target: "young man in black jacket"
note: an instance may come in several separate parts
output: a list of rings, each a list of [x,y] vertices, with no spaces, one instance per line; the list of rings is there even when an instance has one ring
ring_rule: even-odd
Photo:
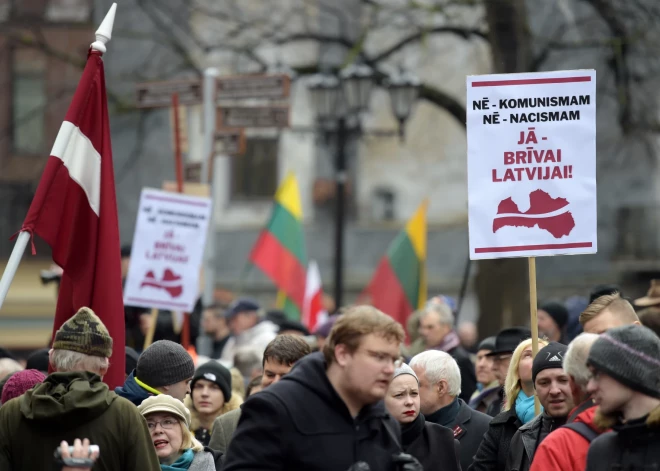
[[[593,376],[587,387],[598,406],[595,422],[602,429],[613,428],[612,432],[601,435],[592,442],[588,453],[586,471],[609,469],[634,470],[654,469],[660,462],[660,376],[660,339],[648,328],[636,324],[612,329],[601,335],[591,348],[588,361]]]
[[[240,421],[227,452],[225,471],[252,470],[302,470],[309,469],[335,471],[347,470],[357,462],[365,462],[372,470],[397,471],[401,445],[400,429],[395,420],[386,412],[383,402],[394,372],[404,334],[403,328],[391,318],[373,307],[358,306],[350,309],[337,321],[322,352],[314,353],[298,361],[292,370],[277,383],[251,397],[243,404]]]

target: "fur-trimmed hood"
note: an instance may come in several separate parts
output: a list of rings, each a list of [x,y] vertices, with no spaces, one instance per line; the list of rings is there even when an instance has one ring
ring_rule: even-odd
[[[600,429],[605,430],[610,429],[619,423],[621,418],[617,415],[606,415],[602,413],[600,407],[598,407],[594,419],[594,424],[598,426]],[[660,406],[658,406],[649,413],[645,423],[650,428],[660,428]]]

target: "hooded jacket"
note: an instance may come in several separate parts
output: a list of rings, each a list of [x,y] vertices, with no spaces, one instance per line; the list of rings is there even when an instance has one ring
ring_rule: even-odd
[[[577,432],[565,427],[560,427],[545,439],[536,450],[530,471],[584,471],[586,463],[590,442]],[[583,423],[596,432],[602,433],[594,421],[596,406],[591,405],[577,415],[572,422],[577,423]],[[593,404],[590,399],[589,404]]]
[[[224,471],[251,470],[289,470],[342,471],[359,461],[365,461],[373,471],[395,471],[392,456],[401,452],[401,437],[398,423],[388,415],[382,401],[363,407],[358,416],[354,418],[327,378],[325,362],[322,353],[318,352],[309,355],[297,362],[289,374],[277,383],[251,397],[243,404],[240,421],[227,452]]]
[[[556,418],[550,416],[546,413],[542,413],[529,422],[521,426],[511,439],[509,452],[506,463],[505,471],[529,471],[537,448],[551,432],[562,426],[566,423],[566,417]]]
[[[99,446],[101,453],[94,466],[94,471],[160,471],[160,467],[145,420],[133,405],[110,391],[97,375],[87,372],[52,373],[45,381],[23,395],[4,404],[0,409],[0,470],[51,470],[54,464],[53,453],[64,439],[71,445],[76,438],[89,438],[90,442]]]
[[[586,471],[620,470],[633,471],[644,471],[656,468],[660,462],[660,405],[646,416],[623,424],[609,417],[602,416],[597,410],[594,421],[599,427],[605,429],[611,426],[613,431],[601,435],[593,441],[588,451]]]
[[[262,356],[267,346],[277,335],[278,327],[272,322],[268,320],[262,320],[254,326],[239,335],[230,337],[224,347],[222,353],[220,360],[223,365],[233,365],[234,356],[237,349],[248,346],[253,348],[258,352],[259,356]]]
[[[134,369],[126,379],[124,385],[115,388],[115,393],[119,396],[131,401],[135,406],[139,406],[144,400],[153,395],[135,382],[135,371]]]

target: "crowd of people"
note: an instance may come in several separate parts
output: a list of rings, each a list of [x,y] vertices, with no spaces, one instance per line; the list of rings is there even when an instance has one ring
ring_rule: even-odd
[[[51,348],[34,352],[24,368],[7,354],[0,361],[0,470],[164,470],[217,471],[260,470],[485,471],[648,470],[660,467],[660,340],[656,329],[660,300],[660,284],[653,284],[647,296],[631,303],[613,286],[597,287],[585,303],[543,303],[539,308],[537,349],[528,326],[511,326],[470,346],[455,328],[455,304],[446,296],[436,296],[408,319],[408,346],[403,325],[371,306],[351,306],[321,322],[313,332],[275,312],[266,313],[253,299],[239,299],[230,305],[209,305],[200,316],[202,335],[195,355],[173,340],[159,339],[140,352],[126,347],[126,382],[112,392],[102,380],[110,365],[113,341],[101,320],[89,308],[82,308],[55,333]]]

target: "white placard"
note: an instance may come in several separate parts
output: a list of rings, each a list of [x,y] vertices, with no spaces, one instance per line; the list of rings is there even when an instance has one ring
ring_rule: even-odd
[[[191,312],[199,296],[199,276],[211,210],[211,198],[198,197],[144,188],[141,195],[127,278],[124,290],[124,304],[128,305],[187,312]]]
[[[595,253],[597,249],[596,158],[596,74],[594,70],[574,70],[557,72],[468,76],[467,81],[468,195],[470,259],[481,259]]]

